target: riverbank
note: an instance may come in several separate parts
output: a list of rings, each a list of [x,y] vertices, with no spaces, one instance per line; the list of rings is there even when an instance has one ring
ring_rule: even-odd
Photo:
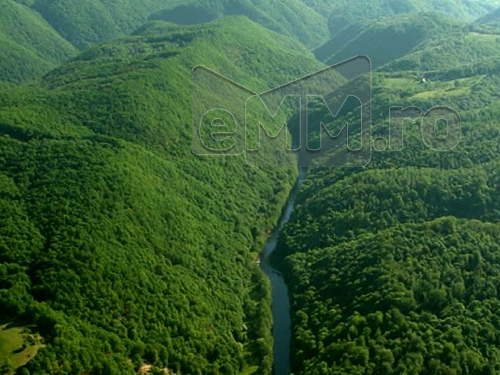
[[[297,181],[291,192],[280,219],[275,229],[265,243],[261,258],[260,266],[262,270],[270,280],[272,289],[273,340],[274,338],[273,351],[273,361],[274,375],[290,375],[290,351],[291,329],[290,303],[288,291],[288,287],[282,274],[278,270],[274,268],[271,261],[271,257],[276,247],[281,231],[290,218],[294,208],[300,186],[304,179],[306,174],[306,169],[300,169]]]

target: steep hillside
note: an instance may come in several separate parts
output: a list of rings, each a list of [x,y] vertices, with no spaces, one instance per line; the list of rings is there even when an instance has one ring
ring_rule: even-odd
[[[135,374],[143,365],[185,374],[271,373],[271,323],[268,286],[255,262],[264,233],[274,224],[297,174],[292,168],[261,170],[249,167],[243,158],[200,158],[191,153],[191,68],[200,62],[260,92],[322,67],[310,52],[296,47],[296,42],[266,30],[245,18],[228,18],[207,26],[179,27],[155,22],[155,35],[139,35],[95,47],[45,77],[40,87],[0,86],[0,172],[2,196],[0,311],[3,319],[26,325],[42,335],[45,345],[27,366],[31,374]]]
[[[475,75],[485,75],[488,79],[490,74],[498,74],[498,62],[500,58],[500,52],[498,45],[500,38],[500,30],[489,30],[470,28],[461,31],[447,34],[447,36],[426,40],[408,54],[384,66],[382,70],[391,72],[414,71],[430,79],[457,78]]]
[[[421,43],[433,38],[439,38],[445,35],[449,37],[454,34],[460,33],[463,26],[437,13],[419,13],[421,14],[402,15],[373,22],[362,21],[343,30],[326,43],[315,50],[315,55],[321,60],[331,65],[357,55],[367,55],[371,59],[373,68],[377,68],[382,65],[404,56]]]
[[[306,45],[313,47],[326,39],[328,35],[327,21],[324,17],[311,8],[304,4],[299,0],[271,2],[262,0],[243,0],[233,1],[213,0],[208,2],[193,0],[186,2],[175,0],[147,0],[139,3],[132,0],[122,1],[114,0],[103,2],[96,0],[79,1],[75,0],[65,1],[37,0],[33,6],[60,34],[80,48],[95,42],[102,42],[121,35],[128,34],[145,23],[148,19],[152,20],[159,19],[184,24],[195,24],[209,21],[224,15],[244,15],[269,28],[287,35],[294,36]]]
[[[0,0],[0,82],[0,100],[0,372],[28,375],[118,375],[151,374],[272,375],[272,325],[270,284],[259,268],[259,251],[276,222],[298,174],[295,165],[302,154],[247,153],[226,157],[194,155],[192,134],[223,142],[242,138],[192,130],[193,114],[209,105],[237,104],[243,114],[247,97],[255,92],[262,93],[357,54],[368,55],[377,69],[371,76],[373,120],[373,150],[371,162],[364,168],[310,168],[299,191],[294,212],[283,230],[272,259],[288,281],[292,306],[292,370],[294,375],[486,375],[500,373],[500,224],[500,122],[500,29],[497,23],[499,0],[384,0],[368,1],[293,0],[285,1],[253,0]],[[403,121],[400,115],[389,130],[389,108],[418,106],[424,113],[437,104],[454,108],[462,118],[460,143],[450,151],[438,152],[425,144],[419,122]],[[319,124],[330,112],[319,100],[308,107],[308,122]],[[365,76],[333,91],[327,99],[342,97]],[[271,155],[286,167],[251,167]],[[242,86],[210,73],[198,81],[201,64]],[[339,157],[338,149],[318,156],[318,162]],[[442,120],[432,134],[446,136]],[[354,119],[341,111],[339,125]],[[210,123],[215,126],[232,117],[226,114]],[[347,77],[335,76],[339,85],[347,81]],[[257,127],[247,137],[256,139]]]
[[[477,1],[479,0],[467,1],[441,0],[436,1],[418,0],[378,0],[376,1],[367,1],[360,4],[359,2],[345,1],[339,2],[332,11],[329,21],[330,30],[333,36],[345,28],[356,22],[366,20],[374,20],[382,18],[391,18],[397,15],[409,13],[416,13],[437,11],[462,21],[470,22],[484,15],[500,6],[499,0]]]
[[[406,133],[403,152],[378,152],[368,170],[359,169],[343,171],[322,170],[314,171],[308,177],[300,194],[298,205],[281,239],[281,257],[285,257],[287,277],[293,303],[293,367],[296,374],[333,374],[338,370],[350,373],[376,373],[402,374],[410,370],[417,374],[460,372],[475,374],[497,371],[496,350],[498,334],[496,308],[499,285],[493,281],[499,279],[497,250],[495,246],[500,229],[497,225],[479,223],[475,219],[498,224],[500,213],[496,192],[498,188],[498,124],[494,122],[488,128],[479,122],[464,125],[464,139],[455,151],[438,156],[436,152],[414,149],[415,140]],[[415,168],[410,165],[437,166],[433,168]],[[488,327],[489,335],[485,335],[478,327]]]
[[[331,246],[356,238],[366,232],[375,232],[400,223],[414,223],[450,215],[461,218],[473,218],[495,221],[500,215],[500,202],[492,192],[494,186],[499,177],[495,171],[496,165],[483,170],[479,169],[442,170],[435,168],[413,168],[375,169],[343,178],[339,181],[323,188],[297,208],[294,223],[287,228],[287,233],[291,235],[285,247],[297,251],[306,251],[307,249]]]
[[[0,81],[6,81],[19,82],[39,77],[76,54],[76,49],[53,30],[51,26],[38,14],[32,10],[11,0],[1,0],[0,6],[0,53],[2,57],[0,61]]]
[[[330,15],[333,9],[334,9],[338,6],[338,2],[334,2],[329,0],[302,0],[305,4],[314,9],[321,14],[325,15],[326,16]]]
[[[500,22],[500,8],[497,9],[478,19],[475,23],[480,24],[491,24]]]
[[[499,233],[500,210],[497,195],[500,177],[498,173],[499,136],[498,113],[500,106],[497,36],[466,27],[458,32],[425,39],[408,54],[382,67],[373,77],[373,138],[381,137],[390,142],[386,147],[374,148],[371,161],[366,168],[311,169],[299,192],[295,210],[282,235],[276,260],[287,265],[283,268],[290,286],[293,311],[292,367],[295,374],[445,374],[458,373],[481,374],[498,372],[498,334],[496,308],[499,290],[499,262],[495,243]],[[451,150],[442,153],[431,149],[423,142],[420,122],[404,121],[401,143],[388,137],[401,132],[399,128],[389,128],[389,107],[419,106],[424,112],[437,104],[456,109],[462,118],[461,141]],[[325,109],[311,113],[311,121],[318,121],[326,115]],[[436,134],[442,136],[445,130],[437,126]]]
[[[283,1],[251,0],[219,1],[207,2],[201,1],[188,3],[165,9],[158,13],[152,15],[149,19],[161,19],[173,22],[184,23],[198,23],[225,15],[244,15],[270,29],[294,37],[307,46],[313,48],[328,38],[328,31],[326,19],[323,15],[299,0]]]
[[[500,34],[500,8],[498,8],[475,21],[470,27],[471,31],[477,31],[484,34]]]

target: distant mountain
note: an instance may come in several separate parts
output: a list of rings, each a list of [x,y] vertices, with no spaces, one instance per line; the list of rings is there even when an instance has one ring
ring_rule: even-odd
[[[500,1],[496,0],[467,0],[463,1],[447,0],[382,0],[357,2],[343,0],[338,2],[330,15],[329,24],[330,29],[333,36],[354,23],[365,20],[373,20],[381,18],[391,18],[400,14],[428,12],[436,11],[465,22],[469,22],[484,15],[500,6]]]
[[[298,0],[283,2],[270,2],[263,0],[241,0],[228,2],[223,0],[214,0],[207,2],[194,0],[186,2],[175,0],[147,0],[139,2],[132,0],[114,0],[103,2],[99,0],[46,0],[28,1],[0,0],[0,23],[2,27],[0,31],[0,49],[4,56],[0,63],[0,80],[18,82],[41,77],[45,73],[52,69],[76,54],[76,48],[83,49],[95,43],[103,42],[130,34],[149,21],[160,20],[173,22],[180,25],[206,23],[228,15],[244,15],[269,29],[295,38],[300,42],[310,47],[316,46],[328,39],[328,30],[326,17]]]
[[[253,0],[236,0],[232,1],[218,0],[206,1],[192,1],[167,8],[149,17],[151,19],[159,19],[186,24],[204,22],[225,15],[244,15],[256,22],[272,30],[294,37],[308,47],[314,47],[329,38],[326,19],[323,14],[306,5],[299,0],[281,1]]]
[[[96,0],[69,0],[65,1],[37,0],[33,6],[60,34],[79,48],[83,47],[95,42],[100,42],[123,35],[128,34],[149,20],[161,19],[182,24],[193,24],[205,22],[215,19],[223,15],[245,15],[255,21],[271,29],[285,34],[294,36],[308,46],[312,47],[327,39],[328,31],[325,17],[298,0],[271,2],[263,0],[244,0],[230,1],[220,0],[202,1],[192,0],[187,2],[176,0],[147,0],[139,2],[131,0],[120,1],[114,0],[103,2]]]
[[[325,0],[302,0],[303,3],[314,9],[321,14],[327,16],[331,14],[332,10],[339,6],[339,2],[337,1]]]
[[[485,33],[500,33],[500,8],[495,10],[480,18],[473,24],[471,28],[478,31]]]
[[[480,18],[476,21],[476,23],[481,24],[485,24],[489,23],[500,22],[500,8],[497,9]]]
[[[334,64],[353,56],[363,54],[369,56],[375,69],[394,72],[415,71],[427,75],[449,75],[455,77],[495,71],[500,59],[500,50],[497,45],[500,40],[500,24],[495,26],[495,15],[500,14],[496,11],[485,18],[470,24],[465,24],[436,12],[430,13],[405,14],[375,21],[361,21],[341,31],[334,37],[313,51],[317,58],[329,64]]]
[[[16,82],[28,80],[38,77],[52,69],[76,54],[78,50],[65,40],[36,12],[25,6],[9,0],[1,0],[0,5],[0,81],[11,81]]]
[[[488,29],[474,26],[472,27],[449,29],[447,33],[430,38],[421,43],[405,56],[399,58],[383,67],[382,70],[391,71],[412,70],[434,75],[434,74],[443,75],[446,70],[450,76],[459,77],[464,75],[485,74],[494,71],[498,71],[498,61],[500,61],[500,50],[497,45],[500,40],[500,29]]]
[[[105,2],[98,0],[16,0],[2,0],[3,14],[6,18],[4,36],[0,31],[6,58],[0,64],[0,79],[18,81],[39,77],[44,73],[74,54],[74,50],[67,42],[81,49],[93,44],[103,42],[130,34],[149,21],[162,20],[183,25],[206,23],[228,15],[244,15],[269,29],[294,38],[309,48],[321,46],[317,53],[323,61],[335,55],[352,57],[351,50],[356,51],[361,47],[364,39],[369,40],[388,35],[391,31],[380,29],[403,27],[406,31],[401,32],[399,37],[409,39],[405,46],[395,35],[394,46],[380,46],[385,53],[378,53],[377,43],[368,42],[377,65],[383,63],[408,51],[409,46],[433,31],[416,30],[416,35],[412,35],[411,25],[397,25],[398,21],[394,20],[398,15],[437,11],[463,22],[468,22],[484,15],[500,6],[500,0],[453,2],[449,0],[432,1],[420,0],[380,0],[363,4],[344,1],[308,0],[273,1],[261,0],[212,0],[208,1],[192,0],[187,1],[175,0],[110,0]],[[387,25],[374,26],[370,22],[390,18]],[[357,37],[362,38],[351,46],[346,43]],[[25,40],[10,40],[15,35]],[[416,28],[425,22],[416,20]],[[12,61],[23,61],[18,66]],[[35,12],[27,12],[29,7]],[[334,52],[344,47],[344,51]],[[15,69],[24,71],[19,74]],[[17,18],[16,22],[8,21]]]
[[[418,44],[430,39],[459,32],[463,28],[459,24],[438,13],[422,13],[420,14],[405,14],[372,22],[368,21],[361,21],[341,31],[326,43],[314,50],[317,57],[328,64],[334,64],[357,55],[367,55],[371,59],[374,69],[405,55],[415,48]]]

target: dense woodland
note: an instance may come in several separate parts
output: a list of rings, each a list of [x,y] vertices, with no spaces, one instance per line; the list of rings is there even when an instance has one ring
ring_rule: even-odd
[[[498,11],[468,25],[435,14],[411,15],[366,23],[346,45],[338,44],[342,38],[327,42],[340,45],[339,56],[346,51],[359,51],[370,42],[373,32],[392,37],[394,43],[410,34],[408,50],[380,51],[374,61],[378,68],[373,77],[373,132],[375,136],[389,136],[389,106],[419,106],[424,112],[436,105],[446,105],[459,110],[462,120],[462,140],[454,150],[439,153],[428,148],[422,141],[419,122],[405,121],[402,150],[374,150],[371,162],[366,168],[311,169],[301,189],[295,210],[281,237],[277,265],[282,262],[291,290],[293,322],[292,365],[294,374],[498,374],[499,321],[497,312],[499,295],[498,238],[499,231],[498,100]],[[325,55],[321,46],[315,54],[326,60],[337,57]],[[311,117],[321,118],[323,111]]]
[[[474,220],[461,220],[451,217],[445,217],[423,224],[397,225],[385,230],[365,235],[337,246],[310,251],[291,257],[289,261],[294,299],[294,348],[293,364],[298,373],[311,374],[493,374],[498,373],[499,339],[498,291],[500,276],[498,269],[499,255],[499,228],[497,224],[489,224]]]
[[[280,239],[274,262],[285,273],[292,303],[292,366],[294,374],[404,374],[483,375],[500,373],[500,248],[499,147],[500,81],[500,1],[403,0],[354,3],[340,0],[238,1],[121,0],[99,1],[0,0],[0,325],[11,323],[40,336],[43,344],[30,362],[15,365],[0,334],[0,372],[23,374],[121,375],[138,373],[150,364],[154,374],[272,374],[272,325],[270,285],[257,263],[266,236],[276,223],[297,175],[297,168],[250,167],[243,156],[206,158],[191,153],[191,69],[200,63],[260,93],[357,54],[368,54],[373,64],[373,136],[388,137],[390,106],[419,106],[424,112],[437,104],[456,108],[462,119],[462,141],[454,150],[438,153],[423,144],[419,123],[406,122],[402,151],[375,150],[367,168],[311,168],[300,190],[295,210]],[[316,121],[326,114],[319,106],[309,115]],[[284,165],[294,165],[295,157],[285,155]]]
[[[255,262],[266,232],[273,227],[297,175],[292,168],[261,170],[249,167],[243,158],[199,158],[191,153],[190,94],[190,68],[202,61],[264,92],[270,83],[284,81],[322,66],[306,48],[290,53],[291,40],[268,31],[244,18],[228,18],[209,26],[174,26],[155,23],[138,31],[136,36],[91,48],[69,63],[45,76],[37,86],[0,85],[0,103],[2,211],[0,308],[4,320],[33,327],[42,335],[46,346],[21,371],[33,374],[133,374],[144,364],[185,374],[232,374],[243,371],[267,374],[270,370],[272,345],[269,285]],[[258,49],[265,53],[274,52],[274,59],[264,67]],[[262,73],[256,77],[245,72],[247,65]]]

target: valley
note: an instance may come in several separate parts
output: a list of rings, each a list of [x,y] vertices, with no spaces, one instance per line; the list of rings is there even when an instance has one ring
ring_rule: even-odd
[[[148,372],[153,374],[356,375],[485,375],[500,373],[500,227],[499,168],[500,106],[500,1],[414,0],[359,2],[320,0],[267,1],[89,0],[82,1],[2,0],[0,4],[0,319],[0,361],[4,375],[122,375]],[[339,150],[318,154],[317,164],[337,167],[300,167],[299,153],[280,153],[278,166],[265,164],[271,153],[250,158],[240,155],[201,156],[193,153],[193,67],[202,65],[255,92],[265,93],[357,55],[367,55],[371,60],[372,140],[383,137],[388,147],[371,147],[371,161],[365,166],[338,166]],[[452,107],[461,117],[461,140],[455,148],[440,153],[422,142],[421,120],[391,122],[389,108],[418,106],[423,113],[436,106]],[[339,73],[327,101],[345,94],[361,81]],[[306,117],[316,125],[331,115],[327,107],[313,102]],[[211,85],[198,87],[205,100],[224,101],[224,91]],[[352,123],[352,113],[339,112],[336,122]],[[389,139],[401,130],[401,148]],[[293,112],[288,122],[306,118]],[[303,134],[290,127],[291,137]],[[258,138],[258,126],[248,136]]]

